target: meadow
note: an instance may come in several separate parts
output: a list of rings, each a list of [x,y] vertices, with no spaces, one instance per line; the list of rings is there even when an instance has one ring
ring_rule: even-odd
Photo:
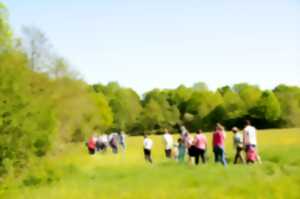
[[[27,171],[18,177],[9,177],[0,187],[0,198],[7,199],[91,199],[136,198],[140,199],[175,198],[183,199],[202,198],[216,199],[221,198],[259,198],[263,199],[288,198],[300,198],[300,129],[284,129],[280,130],[263,130],[258,132],[259,153],[264,163],[253,165],[233,165],[232,161],[234,154],[232,143],[232,136],[229,131],[226,143],[226,153],[230,164],[226,168],[218,164],[214,164],[211,145],[208,150],[209,163],[205,165],[194,166],[186,163],[180,164],[173,160],[166,160],[164,156],[163,145],[161,136],[151,136],[154,141],[153,158],[154,164],[146,164],[143,157],[142,137],[127,137],[127,151],[115,155],[110,152],[104,154],[88,155],[84,144],[57,145],[57,150],[45,157],[32,162]],[[212,137],[208,133],[209,143]]]

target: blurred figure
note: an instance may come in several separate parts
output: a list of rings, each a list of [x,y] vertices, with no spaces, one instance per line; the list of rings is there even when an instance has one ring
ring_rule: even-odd
[[[178,144],[178,154],[177,158],[179,162],[184,162],[185,155],[186,151],[186,147],[184,141],[183,142],[182,138],[180,138],[177,140]]]
[[[102,150],[101,148],[102,142],[101,136],[97,136],[96,139],[96,151],[98,152]]]
[[[176,142],[173,146],[172,151],[172,158],[175,158],[173,159],[178,160],[179,151],[178,150],[178,145]]]
[[[225,129],[223,125],[219,123],[216,124],[217,128],[219,128],[222,132],[223,133],[225,140],[226,138],[226,134]]]
[[[117,133],[111,133],[108,138],[109,144],[112,149],[112,152],[115,154],[119,153],[118,152],[118,148],[117,137]]]
[[[126,135],[125,135],[124,131],[122,131],[118,133],[119,141],[119,143],[123,150],[125,150],[126,146],[125,139],[126,139]]]
[[[246,120],[245,123],[245,127],[243,131],[243,141],[245,148],[246,152],[246,156],[249,149],[252,148],[256,151],[256,160],[260,163],[261,163],[261,159],[259,155],[258,156],[257,147],[256,129],[253,125],[252,127],[250,120]]]
[[[90,137],[87,143],[87,147],[90,155],[94,155],[95,154],[96,146],[97,137],[95,135],[91,137]]]
[[[252,126],[250,120],[246,120],[245,123],[245,127],[243,131],[243,140],[246,151],[251,147],[255,148],[257,144],[256,135],[256,128]]]
[[[242,152],[243,148],[243,139],[241,133],[239,133],[239,129],[237,127],[233,127],[232,129],[233,135],[234,133],[233,139],[233,143],[235,150],[236,148],[236,153],[234,159],[234,164],[236,164],[240,161],[242,163],[244,163],[244,159],[241,152]]]
[[[106,152],[109,145],[108,136],[107,134],[103,134],[101,137],[102,145],[102,151],[105,152]]]
[[[195,146],[195,164],[198,165],[199,163],[199,157],[201,157],[202,163],[204,163],[206,162],[205,158],[205,154],[207,147],[207,139],[205,135],[203,134],[202,130],[199,129],[193,141],[193,145]]]
[[[185,144],[186,148],[188,148],[188,145],[189,133],[186,128],[185,126],[181,126],[180,128],[181,132],[181,138],[182,140]]]
[[[213,134],[213,150],[215,158],[215,162],[221,162],[225,167],[227,164],[225,156],[225,146],[224,144],[225,140],[225,136],[224,129],[219,123],[218,125],[217,123],[215,132]]]
[[[256,151],[254,147],[250,146],[247,151],[246,154],[246,156],[247,164],[252,163],[254,163],[258,160]]]
[[[190,135],[188,135],[186,142],[186,144],[185,144],[187,148],[188,152],[188,162],[189,164],[193,164],[193,159],[196,155],[196,148],[194,144],[193,137]]]
[[[165,146],[165,152],[166,158],[171,158],[172,152],[173,142],[173,138],[171,134],[169,133],[168,129],[163,130],[165,131],[164,136],[163,134],[163,139]]]
[[[104,152],[106,152],[107,146],[108,145],[107,142],[108,142],[107,139],[107,135],[106,134],[98,136],[96,144],[97,151]]]
[[[153,144],[152,140],[147,136],[149,135],[144,134],[144,143],[143,141],[144,149],[144,156],[147,163],[147,161],[151,163],[152,163],[151,151],[152,149]]]

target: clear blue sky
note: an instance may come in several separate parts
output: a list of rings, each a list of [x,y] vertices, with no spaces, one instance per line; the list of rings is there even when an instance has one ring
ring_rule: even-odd
[[[239,0],[233,1],[205,0],[153,0],[149,1],[137,0],[123,0],[107,1],[91,0],[87,1],[77,0],[49,0],[37,1],[3,0],[10,12],[10,21],[17,35],[23,25],[34,25],[44,31],[59,53],[65,57],[82,75],[86,81],[90,83],[116,81],[125,86],[132,87],[141,93],[155,87],[162,88],[174,88],[181,84],[191,85],[196,82],[205,81],[211,89],[228,84],[231,85],[238,82],[247,82],[259,85],[263,88],[271,88],[280,83],[285,83],[293,85],[300,85],[300,0],[255,0],[247,1]]]

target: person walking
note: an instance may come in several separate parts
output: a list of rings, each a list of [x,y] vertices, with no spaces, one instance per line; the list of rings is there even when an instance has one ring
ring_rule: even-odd
[[[188,151],[188,162],[190,165],[193,164],[193,158],[195,157],[196,153],[196,148],[194,144],[194,140],[193,142],[194,139],[190,134],[187,138],[186,142],[185,144]]]
[[[257,144],[256,135],[256,129],[253,125],[252,127],[250,120],[246,120],[245,123],[245,127],[243,131],[243,141],[246,151],[251,147],[255,148]]]
[[[225,156],[225,147],[224,143],[225,141],[225,137],[224,128],[223,128],[218,124],[214,133],[213,134],[213,150],[216,164],[217,162],[221,162],[225,167],[227,164]]]
[[[239,129],[237,127],[233,127],[232,129],[233,135],[234,133],[233,138],[233,144],[236,151],[236,153],[234,159],[234,164],[237,164],[239,162],[243,163],[245,162],[243,156],[242,157],[243,143],[243,139],[241,133],[239,133]]]
[[[181,162],[185,162],[184,161],[186,150],[185,144],[183,140],[181,139],[183,138],[180,138],[176,141],[178,141],[178,156],[177,158],[178,162],[183,163]]]
[[[154,161],[152,161],[151,152],[153,144],[153,141],[147,136],[149,135],[144,134],[144,143],[143,141],[144,149],[144,157],[146,161],[147,163],[147,161],[151,163]]]
[[[253,125],[252,127],[250,120],[246,120],[245,123],[245,127],[243,131],[243,143],[245,147],[246,156],[248,156],[248,153],[254,154],[255,152],[256,159],[257,162],[261,163],[261,158],[258,154],[257,148],[257,144],[256,129]],[[254,153],[253,151],[254,149],[255,151]]]
[[[102,149],[103,152],[106,152],[109,145],[108,136],[107,134],[103,134],[101,137],[102,143],[103,144]]]
[[[117,136],[118,136],[117,133],[111,133],[108,138],[109,144],[112,149],[112,151],[115,155],[116,154],[118,153],[118,149]]]
[[[172,136],[169,132],[168,129],[163,130],[165,131],[164,136],[163,134],[163,139],[165,146],[165,152],[166,158],[171,158],[172,154],[173,141],[173,137]]]
[[[188,148],[189,143],[188,145],[189,139],[189,133],[185,126],[181,126],[180,128],[181,134],[180,133],[181,138],[184,143],[186,148]]]
[[[97,136],[96,145],[96,151],[98,152],[102,151],[102,136]]]
[[[87,142],[87,147],[90,155],[94,155],[96,150],[96,144],[97,138],[95,134],[94,136],[93,136],[90,138],[89,139]]]
[[[126,148],[126,143],[125,142],[126,136],[124,132],[125,131],[122,131],[118,133],[119,141],[119,143],[123,150],[127,149]]]
[[[195,147],[195,164],[198,165],[199,163],[199,157],[201,157],[202,163],[204,163],[206,162],[205,158],[205,154],[207,146],[207,139],[205,135],[203,133],[201,129],[198,130],[193,142],[194,142],[193,144]]]

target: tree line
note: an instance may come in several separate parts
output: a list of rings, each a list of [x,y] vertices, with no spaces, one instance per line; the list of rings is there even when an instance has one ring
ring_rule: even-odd
[[[180,86],[175,89],[154,89],[144,94],[141,99],[131,88],[123,88],[117,82],[113,82],[106,85],[100,84],[93,84],[94,92],[103,94],[107,99],[113,114],[113,119],[112,128],[116,130],[122,129],[131,134],[140,134],[146,131],[157,133],[161,133],[163,128],[167,127],[176,131],[180,125],[184,125],[193,132],[199,129],[209,131],[213,129],[216,123],[220,122],[227,128],[234,126],[242,127],[245,120],[250,119],[259,128],[271,128],[298,127],[300,124],[300,88],[295,86],[280,85],[272,90],[262,90],[258,86],[245,83],[236,84],[232,86],[226,86],[219,88],[215,91],[209,90],[205,83],[196,83],[193,87]]]
[[[222,87],[215,91],[209,90],[204,83],[196,83],[192,88],[182,85],[175,89],[154,89],[146,93],[141,98],[132,88],[124,88],[114,81],[105,85],[101,84],[89,85],[81,79],[79,74],[73,71],[68,62],[54,51],[46,36],[38,29],[34,27],[24,27],[22,37],[15,37],[8,22],[8,12],[4,5],[0,3],[0,176],[7,173],[12,169],[16,171],[26,168],[28,162],[31,158],[44,156],[50,151],[68,142],[81,142],[96,131],[100,133],[123,130],[128,134],[137,135],[147,132],[160,133],[162,128],[169,127],[174,133],[178,126],[185,125],[192,131],[200,128],[204,130],[211,130],[216,122],[220,122],[226,126],[241,125],[245,118],[252,120],[257,127],[265,128],[295,127],[300,125],[300,88],[295,86],[278,85],[274,90],[262,90],[257,86],[244,83]]]

